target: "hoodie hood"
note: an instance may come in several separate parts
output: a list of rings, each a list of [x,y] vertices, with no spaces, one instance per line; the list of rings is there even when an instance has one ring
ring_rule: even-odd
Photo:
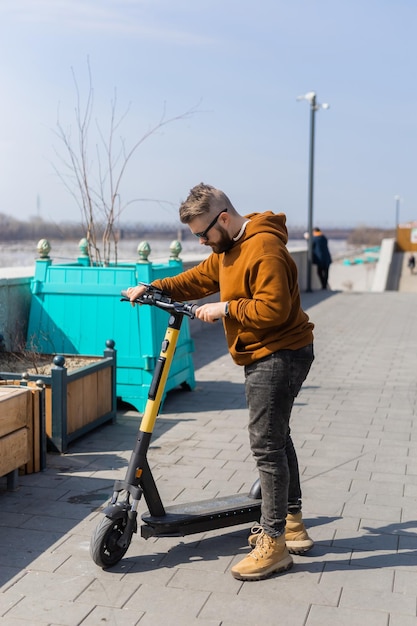
[[[273,234],[279,238],[284,245],[286,245],[288,241],[288,232],[286,226],[286,215],[283,213],[276,214],[271,211],[266,211],[262,213],[252,213],[244,216],[251,221],[246,225],[245,234],[245,240],[261,232]]]

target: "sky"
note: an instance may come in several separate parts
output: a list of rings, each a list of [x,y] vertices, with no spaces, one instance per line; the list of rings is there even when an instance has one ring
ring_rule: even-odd
[[[400,222],[417,219],[416,157],[417,149],[417,37],[417,3],[413,0],[192,0],[0,0],[0,212],[21,219],[82,222],[67,166],[68,153],[58,134],[59,126],[67,132],[73,149],[77,149],[76,106],[83,112],[89,93],[89,69],[93,91],[93,107],[88,131],[87,160],[90,184],[98,186],[98,163],[105,172],[102,148],[109,143],[112,110],[119,124],[112,137],[115,155],[141,142],[127,163],[119,188],[123,223],[177,223],[179,206],[193,186],[203,181],[223,190],[240,213],[269,210],[286,213],[289,226],[307,228],[311,109],[308,101],[296,98],[314,90],[318,103],[331,105],[315,111],[314,158],[314,224],[324,228],[369,226],[394,228],[398,214]],[[115,176],[123,160],[122,155],[113,170]]]

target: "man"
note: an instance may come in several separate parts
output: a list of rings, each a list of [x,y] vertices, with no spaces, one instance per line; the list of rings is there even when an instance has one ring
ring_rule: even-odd
[[[312,246],[313,260],[313,264],[317,265],[317,272],[322,288],[323,289],[327,289],[328,283],[329,269],[332,259],[329,251],[327,239],[320,229],[317,227],[313,229],[313,241]]]
[[[289,552],[302,553],[314,546],[301,519],[301,493],[297,459],[290,433],[289,423],[292,406],[313,361],[313,326],[301,308],[296,266],[286,248],[287,234],[285,214],[253,213],[244,217],[237,212],[226,195],[214,187],[202,183],[193,188],[179,210],[181,223],[186,223],[202,245],[210,246],[213,253],[196,267],[174,277],[155,281],[154,285],[170,294],[177,300],[193,300],[220,292],[220,301],[201,305],[196,312],[196,317],[211,324],[222,318],[229,350],[235,362],[244,367],[246,397],[249,410],[249,430],[250,444],[260,476],[262,499],[260,526],[253,529],[248,541],[254,549],[230,571],[239,580],[259,580],[292,567],[292,559]],[[145,292],[145,286],[128,288],[129,299],[133,301]]]

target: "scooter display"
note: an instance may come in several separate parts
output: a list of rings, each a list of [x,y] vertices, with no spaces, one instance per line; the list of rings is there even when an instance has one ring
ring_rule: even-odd
[[[141,536],[146,539],[153,536],[183,536],[251,522],[259,522],[260,517],[261,499],[259,479],[256,480],[248,494],[240,494],[176,505],[164,506],[147,460],[147,455],[155,423],[159,412],[170,367],[173,359],[182,322],[185,317],[194,318],[197,305],[173,301],[168,294],[156,289],[151,285],[146,285],[146,292],[134,302],[139,304],[155,306],[169,313],[168,323],[149,389],[147,402],[141,421],[135,446],[132,452],[124,480],[115,480],[111,501],[102,511],[104,515],[92,535],[90,543],[90,553],[94,563],[103,568],[108,568],[118,563],[128,550],[134,533],[138,531],[138,510],[142,495],[149,510],[141,515]],[[121,292],[122,301],[130,301],[126,292]]]

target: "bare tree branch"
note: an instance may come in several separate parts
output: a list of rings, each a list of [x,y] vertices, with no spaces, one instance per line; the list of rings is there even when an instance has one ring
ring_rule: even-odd
[[[108,130],[105,134],[96,119],[96,127],[100,142],[95,147],[95,162],[91,160],[89,143],[94,104],[94,93],[90,63],[87,59],[89,85],[85,104],[83,104],[75,71],[71,69],[75,87],[76,103],[74,111],[75,124],[77,136],[75,141],[72,135],[70,126],[67,131],[61,123],[58,110],[57,124],[54,132],[64,147],[66,159],[55,149],[62,170],[54,165],[55,171],[80,208],[89,248],[89,255],[92,263],[108,265],[113,258],[117,264],[117,225],[121,215],[128,205],[142,200],[136,199],[122,202],[121,189],[127,168],[132,158],[145,141],[169,124],[192,117],[198,109],[193,107],[184,113],[170,117],[166,117],[165,104],[160,120],[128,148],[123,137],[115,138],[130,110],[130,104],[121,116],[117,118],[117,94],[115,90],[110,109],[110,120]],[[101,233],[101,247],[98,240]],[[92,173],[96,170],[96,176]]]

